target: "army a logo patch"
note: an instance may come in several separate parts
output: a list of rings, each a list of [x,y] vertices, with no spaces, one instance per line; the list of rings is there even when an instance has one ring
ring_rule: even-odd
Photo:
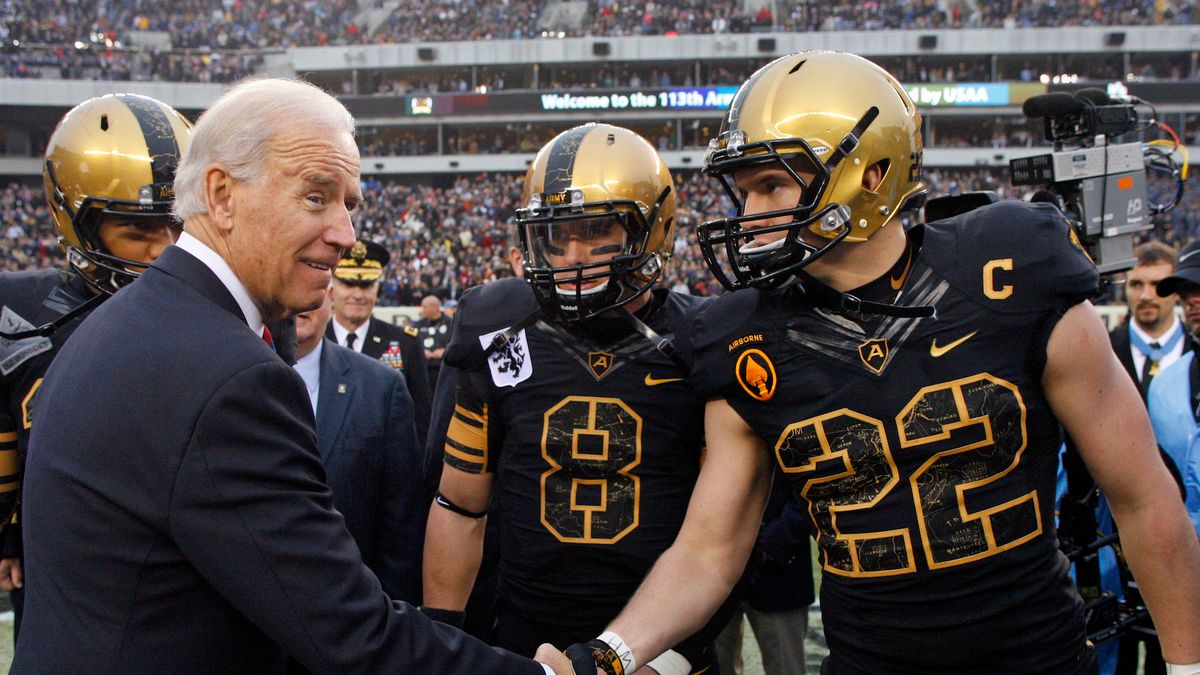
[[[864,365],[877,374],[881,374],[887,362],[889,354],[889,346],[887,340],[882,338],[874,338],[866,341],[859,346],[859,350],[860,358]]]
[[[589,352],[588,357],[588,364],[594,377],[598,380],[602,379],[611,369],[614,362],[614,354],[605,352]]]
[[[33,412],[34,399],[43,381],[43,378],[38,378],[24,398],[21,405],[22,415],[22,425],[25,430],[31,429]]]
[[[772,398],[775,392],[777,381],[776,372],[772,362],[765,353],[757,349],[750,349],[741,354],[736,363],[735,374],[740,385],[751,397],[764,402]]]

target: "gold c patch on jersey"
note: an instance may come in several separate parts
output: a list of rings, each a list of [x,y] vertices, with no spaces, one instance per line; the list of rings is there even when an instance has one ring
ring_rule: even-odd
[[[588,363],[594,377],[598,380],[602,379],[611,369],[614,362],[614,354],[606,352],[589,352],[588,357]]]
[[[739,383],[750,396],[760,401],[767,401],[773,397],[776,388],[777,378],[773,364],[765,353],[757,349],[749,349],[739,357],[735,367],[735,374]]]
[[[889,346],[886,338],[875,338],[866,341],[859,346],[859,350],[860,358],[867,367],[877,374],[881,374],[884,367],[886,365],[889,353]]]

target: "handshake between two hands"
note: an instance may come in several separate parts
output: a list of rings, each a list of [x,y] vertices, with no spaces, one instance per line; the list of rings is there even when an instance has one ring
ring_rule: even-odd
[[[550,667],[556,675],[610,675],[610,671],[597,665],[591,665],[591,671],[579,669],[586,666],[573,666],[573,660],[563,651],[548,643],[544,643],[538,649],[534,657],[536,661]],[[658,671],[646,665],[639,668],[633,675],[659,675]],[[586,645],[575,645],[571,647],[580,647],[591,649]],[[574,662],[578,663],[582,659],[575,657]],[[568,651],[575,651],[569,647]]]

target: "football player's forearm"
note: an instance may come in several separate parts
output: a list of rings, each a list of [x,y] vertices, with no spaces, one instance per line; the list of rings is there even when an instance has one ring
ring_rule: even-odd
[[[435,503],[430,510],[425,542],[423,566],[423,604],[428,607],[458,611],[465,608],[479,568],[481,558],[486,517],[477,519],[469,518],[451,512]]]
[[[691,546],[677,542],[661,556],[633,598],[608,629],[622,637],[642,664],[700,630],[725,599],[739,578],[753,542],[751,537],[749,545],[732,542],[727,546]]]
[[[771,484],[768,456],[753,437],[740,438],[741,442],[733,442],[718,429],[708,426],[709,454],[690,501],[687,517],[675,542],[659,559],[635,595],[609,628],[624,639],[640,663],[644,663],[701,629],[725,599],[742,574],[754,543]]]
[[[1200,547],[1194,530],[1174,492],[1163,491],[1163,501],[1139,504],[1131,510],[1116,502],[1111,503],[1113,514],[1119,528],[1122,547],[1158,633],[1164,659],[1169,663],[1184,664],[1200,662]]]

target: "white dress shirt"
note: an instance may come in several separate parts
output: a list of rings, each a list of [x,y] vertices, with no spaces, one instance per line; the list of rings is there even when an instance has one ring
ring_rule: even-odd
[[[353,332],[357,337],[352,348],[355,352],[362,353],[363,348],[370,325],[371,320],[370,318]],[[332,322],[336,340],[338,345],[346,346],[346,338],[351,332],[335,319]]]
[[[1152,338],[1138,326],[1136,321],[1131,319],[1128,324],[1131,329],[1148,344],[1158,341],[1161,345],[1171,338],[1175,331],[1179,329],[1180,320],[1177,315],[1173,315],[1173,322],[1170,328],[1159,338]],[[1187,338],[1186,332],[1183,338],[1179,340],[1172,350],[1164,354],[1159,363],[1159,372],[1179,359],[1184,352]],[[1142,374],[1146,356],[1131,343],[1130,348],[1136,373]]]
[[[315,417],[318,405],[320,378],[320,361],[323,350],[324,339],[321,339],[313,351],[297,360],[294,367],[305,383]]]
[[[253,301],[247,290],[228,264],[222,257],[200,240],[184,231],[175,245],[193,256],[212,271],[232,295],[242,312],[249,327],[261,337],[263,335],[264,325],[261,313]]]

